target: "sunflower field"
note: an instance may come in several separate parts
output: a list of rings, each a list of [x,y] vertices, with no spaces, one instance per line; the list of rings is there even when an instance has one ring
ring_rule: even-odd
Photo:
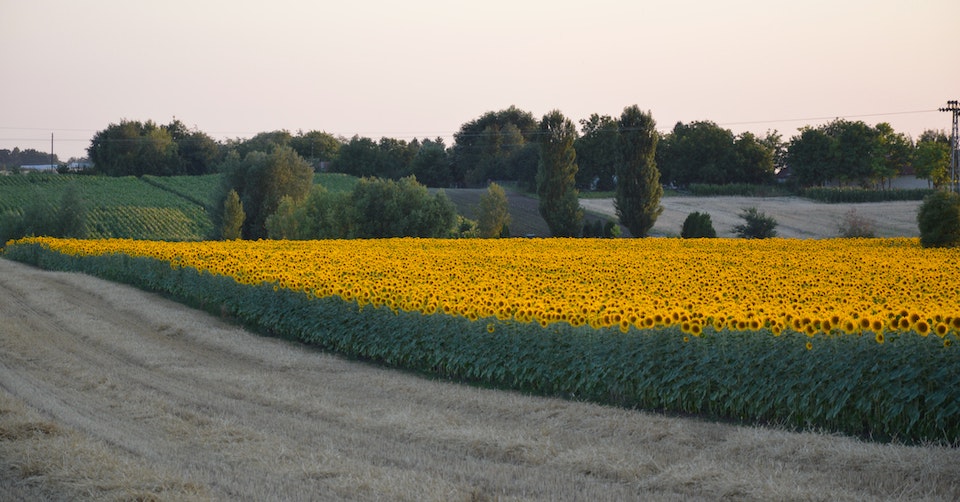
[[[881,440],[960,444],[960,249],[922,249],[916,239],[741,240],[723,239],[555,239],[441,240],[425,239],[187,242],[29,238],[9,243],[5,257],[48,268],[82,271],[156,291],[231,317],[264,332],[295,339],[354,357],[457,380],[625,406],[788,427],[825,429]]]

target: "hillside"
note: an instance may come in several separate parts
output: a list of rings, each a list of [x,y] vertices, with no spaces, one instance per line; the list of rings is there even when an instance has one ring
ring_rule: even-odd
[[[206,208],[199,197],[186,197],[150,183],[148,179],[132,177],[111,178],[95,176],[52,174],[30,174],[19,176],[0,176],[0,214],[9,212],[22,213],[27,206],[37,204],[52,211],[58,204],[63,194],[69,186],[76,186],[85,204],[87,215],[87,231],[90,238],[125,238],[179,240],[202,240],[211,233],[213,227]],[[211,176],[193,177],[183,185],[195,183],[206,187],[219,182]],[[206,188],[200,188],[197,193],[203,193]]]

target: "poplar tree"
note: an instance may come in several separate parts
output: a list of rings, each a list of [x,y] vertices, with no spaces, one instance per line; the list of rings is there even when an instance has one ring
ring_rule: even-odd
[[[241,238],[241,232],[246,216],[238,194],[235,190],[230,190],[224,202],[222,227],[221,230],[221,236],[223,240],[233,240]]]
[[[496,238],[504,235],[504,230],[509,224],[511,219],[509,213],[507,197],[503,188],[495,183],[491,183],[487,189],[487,193],[481,196],[479,216],[477,224],[480,237],[485,238]]]
[[[620,145],[622,160],[617,169],[617,183],[615,195],[615,209],[621,223],[628,228],[634,237],[646,237],[658,217],[663,211],[660,201],[663,191],[660,181],[660,174],[655,161],[656,148],[659,137],[655,127],[655,123],[650,112],[642,112],[635,104],[624,109],[619,121]]]
[[[537,175],[537,191],[539,198],[539,212],[546,222],[553,236],[558,237],[576,237],[582,228],[583,211],[579,204],[578,193],[575,184],[577,169],[575,148],[576,129],[573,123],[557,109],[544,116],[540,123],[539,132],[540,156]]]

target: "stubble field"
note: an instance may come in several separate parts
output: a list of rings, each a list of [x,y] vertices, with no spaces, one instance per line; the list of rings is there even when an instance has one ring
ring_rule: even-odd
[[[955,476],[960,450],[872,443],[846,437],[741,426],[458,385],[349,361],[288,342],[253,335],[225,321],[141,291],[80,274],[48,272],[0,259],[0,433],[0,498],[8,500],[709,500],[953,500],[960,496],[960,483]]]

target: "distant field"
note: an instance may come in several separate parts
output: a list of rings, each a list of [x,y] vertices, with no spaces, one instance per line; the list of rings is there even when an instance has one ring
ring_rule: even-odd
[[[710,214],[713,225],[719,237],[735,237],[733,227],[744,222],[739,215],[744,208],[755,207],[778,221],[777,231],[779,236],[789,238],[827,238],[840,236],[840,225],[851,211],[871,224],[877,237],[917,237],[920,233],[915,220],[920,201],[903,201],[872,203],[847,203],[833,204],[821,203],[796,197],[708,197],[672,196],[661,199],[664,211],[657,220],[651,232],[653,236],[679,236],[683,222],[689,213],[697,211]],[[581,199],[581,205],[587,210],[613,217],[615,213],[612,199]]]
[[[157,186],[142,178],[130,177],[111,178],[98,176],[51,174],[30,174],[19,176],[0,176],[0,213],[9,212],[21,213],[29,204],[40,204],[52,209],[56,207],[68,186],[76,186],[86,205],[88,235],[92,238],[128,238],[174,240],[201,240],[208,237],[213,227],[203,200],[199,197],[188,197]],[[181,190],[187,190],[192,183],[208,187],[211,183],[211,177],[201,176],[180,180]],[[170,179],[164,179],[165,183],[177,183]]]
[[[213,229],[209,211],[217,202],[222,175],[161,177],[108,177],[50,174],[31,174],[19,176],[0,176],[0,212],[22,212],[24,207],[37,201],[53,208],[71,182],[77,185],[87,203],[89,236],[93,238],[122,237],[167,240],[201,240],[207,238]],[[651,231],[652,236],[677,236],[687,215],[693,211],[708,212],[719,237],[734,237],[733,227],[742,222],[739,215],[742,209],[755,206],[778,221],[777,231],[781,237],[806,238],[838,237],[840,224],[851,211],[872,224],[878,237],[917,236],[916,213],[920,203],[915,201],[847,204],[826,204],[795,197],[713,197],[667,196],[661,200],[664,210]],[[508,189],[509,212],[512,220],[509,229],[512,236],[550,236],[549,228],[539,213],[537,197]],[[478,214],[479,202],[486,189],[444,189],[463,217],[476,220]],[[612,198],[583,198],[580,202],[585,211],[587,220],[616,220]],[[313,181],[335,192],[350,191],[359,180],[355,177],[334,173],[317,173]],[[630,233],[621,227],[624,237]]]

